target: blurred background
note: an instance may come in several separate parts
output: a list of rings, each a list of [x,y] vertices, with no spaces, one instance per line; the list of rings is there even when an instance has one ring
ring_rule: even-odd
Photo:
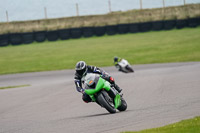
[[[31,20],[35,20],[49,18],[58,18],[74,16],[96,15],[101,14],[106,14],[110,12],[121,11],[125,11],[135,9],[139,9],[156,8],[174,6],[182,5],[187,4],[191,4],[200,3],[200,0],[55,0],[13,0],[0,0],[0,22],[22,21]]]

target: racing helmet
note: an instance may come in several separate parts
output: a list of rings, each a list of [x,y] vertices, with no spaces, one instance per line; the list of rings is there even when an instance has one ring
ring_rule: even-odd
[[[84,61],[81,61],[77,62],[77,63],[75,68],[77,73],[81,76],[85,75],[87,71],[87,65]]]
[[[118,57],[116,55],[114,58],[114,62],[118,62]]]

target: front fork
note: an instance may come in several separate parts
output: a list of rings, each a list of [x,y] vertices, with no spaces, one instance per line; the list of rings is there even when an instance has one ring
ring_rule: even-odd
[[[117,109],[121,104],[121,97],[115,88],[111,87],[111,88],[108,92],[111,97],[112,99],[113,97],[115,108]]]

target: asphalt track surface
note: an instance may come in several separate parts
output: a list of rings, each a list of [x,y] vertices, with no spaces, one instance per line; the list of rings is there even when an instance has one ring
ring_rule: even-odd
[[[126,74],[119,72],[113,67],[102,68],[110,73],[115,79],[118,85],[123,89],[124,97],[128,104],[127,111],[114,114],[110,114],[103,108],[94,103],[84,103],[81,98],[81,94],[76,91],[73,80],[74,74],[74,70],[69,70],[29,73],[5,75],[0,75],[0,87],[7,86],[12,86],[29,84],[31,86],[7,89],[0,90],[0,133],[117,133],[121,131],[131,131],[162,126],[185,119],[200,115],[200,62],[192,62],[188,63],[174,63],[164,64],[142,65],[135,65],[133,66],[135,73]]]

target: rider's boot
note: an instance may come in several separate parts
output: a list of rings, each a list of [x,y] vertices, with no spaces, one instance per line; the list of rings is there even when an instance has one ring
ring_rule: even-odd
[[[122,90],[117,84],[113,84],[113,87],[120,93]]]
[[[113,78],[110,76],[105,76],[104,79],[110,82],[112,87],[114,87],[119,93],[123,90],[116,84],[115,83],[114,78]]]

